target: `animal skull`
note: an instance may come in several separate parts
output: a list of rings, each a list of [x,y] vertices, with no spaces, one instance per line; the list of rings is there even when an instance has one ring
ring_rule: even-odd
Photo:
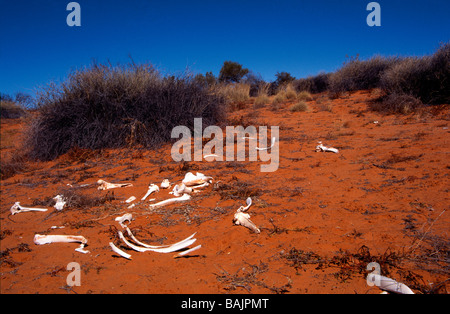
[[[195,176],[193,173],[189,172],[187,173],[186,173],[185,177],[182,181],[182,183],[189,187],[192,186],[194,186],[206,183],[211,183],[212,181],[212,177],[206,176],[204,174],[197,172],[197,174]]]
[[[97,185],[98,183],[99,185],[98,189],[100,190],[104,190],[116,188],[129,187],[134,186],[130,183],[116,184],[110,183],[100,179],[100,180],[97,181]]]
[[[319,145],[316,146],[316,152],[321,152],[319,151],[326,152],[332,152],[337,153],[339,152],[338,149],[330,147],[327,147],[323,145],[321,141],[318,142]]]
[[[63,197],[62,195],[58,195],[53,198],[56,202],[57,203],[53,206],[59,211],[61,211],[64,207],[66,203],[66,202]]]
[[[247,206],[242,206],[238,208],[234,216],[233,222],[237,225],[241,225],[248,228],[256,233],[260,233],[260,229],[250,220],[250,215],[247,213],[245,213],[249,208],[252,204],[252,200],[249,196],[246,201]]]

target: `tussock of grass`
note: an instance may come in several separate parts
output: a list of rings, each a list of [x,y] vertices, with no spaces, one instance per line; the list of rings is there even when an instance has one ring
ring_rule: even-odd
[[[304,112],[309,111],[309,107],[308,104],[303,101],[301,101],[291,106],[289,109],[292,112]]]

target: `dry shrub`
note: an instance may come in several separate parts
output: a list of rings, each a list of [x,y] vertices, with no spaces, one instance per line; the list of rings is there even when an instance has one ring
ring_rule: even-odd
[[[313,99],[311,95],[308,91],[302,91],[300,92],[299,92],[297,96],[297,100],[302,101],[312,101]]]
[[[309,111],[309,107],[308,104],[303,101],[301,101],[291,106],[289,109],[292,112],[304,112]]]
[[[14,119],[19,118],[25,115],[26,115],[26,110],[21,106],[15,102],[11,101],[5,100],[0,99],[0,118],[5,119]]]
[[[202,117],[204,125],[214,125],[224,119],[225,99],[188,75],[163,77],[149,64],[138,65],[132,64],[114,66],[110,65],[94,64],[88,68],[72,72],[66,81],[59,84],[50,84],[39,93],[37,102],[38,112],[26,134],[25,148],[29,148],[30,158],[50,161],[74,147],[93,149],[128,147],[132,145],[153,148],[171,140],[171,130],[176,126],[183,125],[193,130],[194,117]]]
[[[217,85],[216,89],[216,93],[220,95],[226,99],[229,105],[231,110],[238,110],[243,109],[246,104],[250,98],[250,85],[242,83],[229,83]]]

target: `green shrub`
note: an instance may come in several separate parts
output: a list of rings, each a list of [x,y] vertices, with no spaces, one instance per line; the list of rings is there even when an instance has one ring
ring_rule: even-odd
[[[94,149],[138,146],[152,148],[171,140],[171,131],[175,126],[184,125],[193,129],[194,117],[202,117],[204,125],[213,125],[224,120],[224,107],[225,99],[189,76],[171,76],[163,77],[149,64],[140,65],[132,64],[116,66],[95,64],[85,69],[75,71],[61,84],[50,84],[39,93],[37,101],[38,112],[26,133],[25,147],[29,149],[30,157],[42,160],[53,159],[74,147]]]

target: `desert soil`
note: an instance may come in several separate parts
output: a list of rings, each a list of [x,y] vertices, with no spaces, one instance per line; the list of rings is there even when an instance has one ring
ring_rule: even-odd
[[[447,293],[449,289],[449,176],[450,172],[449,127],[450,116],[448,108],[404,115],[385,115],[368,110],[368,103],[376,97],[376,91],[359,91],[334,100],[324,94],[314,95],[307,112],[291,112],[289,102],[274,110],[270,104],[257,109],[251,105],[230,114],[229,121],[237,124],[279,126],[279,170],[266,173],[260,171],[261,161],[174,162],[171,157],[171,143],[155,150],[114,150],[90,151],[78,149],[49,162],[28,162],[26,170],[1,181],[1,222],[0,289],[1,294],[24,293],[135,293],[168,294],[278,293],[307,294],[313,293],[352,294],[381,293],[380,289],[366,283],[368,262],[380,264],[381,274],[406,284],[416,293]],[[139,200],[146,192],[150,183],[160,184],[164,178],[178,184],[188,172],[200,172],[213,177],[213,184],[192,195],[191,200],[151,210],[149,204],[172,197],[168,188],[150,196],[154,201],[135,202],[136,206],[130,209],[124,201],[133,195]],[[202,248],[183,257],[174,258],[175,253],[136,252],[125,245],[116,235],[120,227],[114,218],[130,212],[134,219],[128,226],[140,241],[157,245],[174,243],[196,232],[194,245]],[[7,158],[19,144],[25,120],[1,120],[2,158]],[[34,234],[83,235],[88,241],[86,255],[76,251],[78,243],[33,244]],[[261,233],[257,234],[242,226],[233,225],[235,210],[244,204],[248,196],[254,202],[248,211]],[[69,286],[66,280],[71,271],[66,266],[73,261],[80,265],[80,286]],[[48,212],[27,212],[10,215],[10,208],[17,201],[23,206],[48,208]],[[52,198],[58,194],[70,195],[72,204],[58,212],[53,207]],[[96,182],[100,179],[116,183],[133,183],[132,187],[99,191]],[[339,154],[314,151],[318,141],[339,149]],[[130,260],[119,256],[110,249],[110,241],[132,256]]]

